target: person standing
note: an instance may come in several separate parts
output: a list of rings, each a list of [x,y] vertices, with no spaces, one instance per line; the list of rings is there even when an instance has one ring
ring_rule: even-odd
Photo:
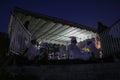
[[[68,57],[71,59],[76,59],[85,60],[89,60],[91,56],[89,55],[91,54],[83,53],[81,52],[80,48],[76,45],[77,43],[76,37],[73,36],[69,38],[71,38],[71,43],[68,47],[67,52]]]

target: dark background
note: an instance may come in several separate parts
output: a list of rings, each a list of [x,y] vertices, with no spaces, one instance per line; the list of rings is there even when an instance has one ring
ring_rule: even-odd
[[[97,28],[97,22],[100,21],[104,24],[108,26],[109,26],[113,23],[120,18],[120,0],[0,0],[0,32],[8,32],[8,28],[11,12],[15,6],[17,6],[24,9],[29,10],[40,13],[51,16],[64,19],[67,20],[81,24],[96,28]]]

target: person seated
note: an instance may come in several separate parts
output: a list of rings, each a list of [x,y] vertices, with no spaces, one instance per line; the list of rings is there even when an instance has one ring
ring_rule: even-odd
[[[97,59],[99,59],[99,52],[97,48],[95,46],[95,38],[92,38],[91,40],[91,44],[89,46],[90,54],[92,54],[92,58]]]
[[[66,46],[64,45],[60,45],[60,50],[59,48],[60,52],[60,58],[62,59],[66,59]]]
[[[46,43],[42,42],[41,44],[40,51],[41,56],[42,54],[41,59],[43,62],[47,62],[48,60],[48,43]]]
[[[32,38],[32,40],[26,44],[26,48],[27,47],[24,53],[24,56],[27,57],[28,60],[32,62],[33,61],[37,58],[36,57],[40,56],[40,52],[36,46],[37,44],[37,40],[36,42],[37,39],[36,38]]]

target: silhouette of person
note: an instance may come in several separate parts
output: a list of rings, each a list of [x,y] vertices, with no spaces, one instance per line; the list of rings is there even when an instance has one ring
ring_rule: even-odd
[[[31,22],[27,20],[26,22],[25,20],[24,26],[28,31],[28,27],[30,23]]]

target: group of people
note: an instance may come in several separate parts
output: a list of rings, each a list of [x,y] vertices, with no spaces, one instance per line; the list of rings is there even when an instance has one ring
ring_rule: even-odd
[[[89,40],[84,41],[84,47],[82,43],[82,42],[77,43],[77,41],[75,37],[73,37],[71,38],[71,42],[67,47],[66,45],[54,44],[45,42],[40,44],[38,43],[36,38],[33,38],[31,41],[31,42],[26,43],[26,49],[23,54],[23,56],[27,58],[27,59],[31,61],[36,59],[41,60],[43,59],[47,61],[48,60],[52,60],[50,59],[57,60],[62,60],[60,59],[64,60],[69,59],[71,60],[76,59],[87,61],[94,58],[94,59],[98,59],[100,58],[99,54],[99,50],[95,47],[95,39],[93,38]]]
[[[67,52],[71,59],[78,59],[88,61],[86,60],[95,59],[100,59],[99,55],[99,51],[95,46],[95,38],[85,40],[85,41],[77,43],[76,37],[71,37],[71,43],[68,47],[68,48]]]
[[[100,58],[99,51],[96,47],[95,45],[95,41],[96,39],[94,38],[80,42],[78,43],[76,39],[77,38],[73,36],[72,38],[71,36],[71,43],[68,45],[53,44],[51,43],[43,43],[39,44],[37,41],[37,38],[33,37],[35,38],[32,38],[30,42],[25,42],[26,46],[26,48],[23,54],[23,56],[27,58],[28,60],[33,61],[36,59],[39,60],[45,59],[43,60],[56,59],[58,60],[63,59],[78,59],[82,60],[87,61],[94,58],[94,59],[98,59]],[[28,26],[29,22],[26,22],[24,25],[27,30],[28,30]]]
[[[23,56],[28,58],[28,60],[34,60],[36,58],[40,59],[38,60],[44,59],[48,60],[49,59],[63,59],[63,55],[65,60],[66,50],[66,46],[64,45],[57,44],[53,43],[55,44],[44,42],[43,42],[39,44],[37,40],[37,38],[33,37],[35,38],[32,38],[30,42],[25,42],[26,46],[26,50],[24,51]]]

